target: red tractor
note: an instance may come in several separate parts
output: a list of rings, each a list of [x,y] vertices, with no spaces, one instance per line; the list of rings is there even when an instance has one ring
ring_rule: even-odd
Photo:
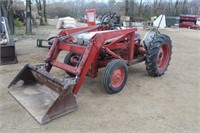
[[[14,96],[34,117],[37,120],[42,124],[67,113],[74,111],[77,107],[75,97],[84,81],[86,75],[95,78],[98,73],[98,69],[105,67],[105,71],[103,77],[103,84],[106,92],[112,94],[120,92],[125,86],[128,76],[128,66],[145,61],[147,71],[150,76],[157,77],[162,76],[167,69],[171,58],[172,44],[171,39],[167,35],[161,34],[156,30],[152,30],[148,32],[142,42],[139,34],[136,32],[137,28],[122,29],[114,24],[112,19],[115,14],[107,13],[101,20],[101,24],[94,27],[88,27],[65,30],[61,31],[57,36],[53,37],[54,41],[43,65],[33,65],[27,64],[9,85],[9,93]],[[50,73],[52,67],[56,67],[65,71],[68,76],[64,77],[62,80],[55,77]],[[69,51],[65,57],[64,62],[60,62],[56,59],[61,51]]]

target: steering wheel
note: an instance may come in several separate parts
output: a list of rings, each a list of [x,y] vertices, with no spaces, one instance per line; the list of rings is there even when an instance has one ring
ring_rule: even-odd
[[[113,17],[114,17],[116,13],[114,13],[108,12],[104,14],[101,18],[101,25],[103,26],[104,25],[108,26],[108,30],[113,30],[114,28],[114,22]]]
[[[53,36],[49,38],[48,37],[47,41],[50,46],[53,44],[54,39],[58,37],[59,36]]]

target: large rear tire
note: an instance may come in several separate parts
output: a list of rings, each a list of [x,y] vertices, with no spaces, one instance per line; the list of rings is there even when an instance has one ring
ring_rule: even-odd
[[[161,34],[157,36],[152,41],[152,43],[151,41],[148,50],[147,48],[146,61],[146,69],[149,75],[154,77],[158,77],[163,75],[167,69],[170,61],[171,60],[172,48],[172,42],[169,36],[162,34]]]
[[[115,60],[114,60],[108,63],[105,69],[104,75],[103,78],[103,84],[106,92],[110,94],[114,94],[120,92],[124,87],[126,83],[128,75],[128,69],[126,63],[125,63],[122,61],[118,59],[117,59]]]

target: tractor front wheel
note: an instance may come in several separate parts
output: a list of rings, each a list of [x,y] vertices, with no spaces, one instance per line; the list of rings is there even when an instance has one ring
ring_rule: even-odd
[[[151,42],[149,47],[147,51],[146,58],[146,70],[148,71],[149,75],[155,77],[162,76],[165,72],[166,71],[168,66],[171,59],[172,49],[172,44],[171,39],[166,35],[162,34],[160,35],[159,35]]]
[[[77,58],[77,54],[70,52],[65,56],[64,63],[69,65],[74,66],[76,65],[76,61],[79,60]],[[67,71],[64,71],[70,76],[75,77],[75,75],[74,74]]]
[[[118,59],[117,59],[115,60],[114,60],[108,63],[105,69],[104,75],[103,78],[103,84],[106,92],[112,94],[114,94],[120,92],[122,90],[126,83],[128,75],[128,69],[126,63],[125,63],[122,61]]]

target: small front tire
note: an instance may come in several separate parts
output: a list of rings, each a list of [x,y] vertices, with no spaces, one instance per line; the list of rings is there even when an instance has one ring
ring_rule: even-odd
[[[75,64],[73,64],[71,60],[72,60],[72,58],[76,56],[76,54],[71,52],[70,52],[65,56],[64,63],[72,66],[75,66]],[[74,77],[77,75],[74,75],[74,74],[67,71],[64,71],[70,76]]]
[[[113,60],[106,65],[108,66],[106,66],[103,78],[103,84],[106,92],[110,94],[114,94],[120,92],[124,87],[126,83],[128,76],[128,68],[126,64],[122,61],[118,59],[114,60]]]

